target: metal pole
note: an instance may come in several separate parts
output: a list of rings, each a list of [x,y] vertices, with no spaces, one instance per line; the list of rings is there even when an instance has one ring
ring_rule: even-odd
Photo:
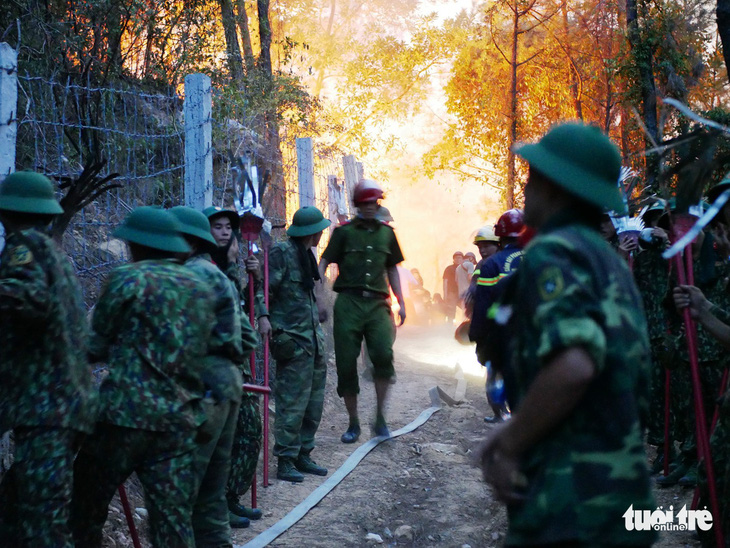
[[[124,485],[123,484],[118,486],[118,492],[129,529],[131,535],[134,548],[142,548],[131,510]]]
[[[264,375],[264,387],[268,389],[264,394],[263,429],[263,450],[264,454],[263,471],[263,487],[269,487],[269,404],[270,393],[269,382],[269,337],[264,337],[264,355],[263,359]],[[269,303],[269,259],[268,248],[264,245],[264,299],[266,308],[268,311]]]

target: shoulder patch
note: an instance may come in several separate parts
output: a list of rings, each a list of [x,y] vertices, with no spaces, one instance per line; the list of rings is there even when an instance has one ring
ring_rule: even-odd
[[[538,288],[540,296],[543,301],[549,301],[554,299],[561,295],[564,290],[565,284],[562,272],[557,266],[547,266],[540,274],[538,278]]]
[[[22,244],[12,249],[8,262],[9,266],[20,266],[28,264],[33,261],[33,255],[30,249],[26,246]]]

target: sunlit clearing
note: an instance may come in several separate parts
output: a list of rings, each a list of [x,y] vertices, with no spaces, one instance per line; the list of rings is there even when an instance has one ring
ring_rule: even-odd
[[[411,361],[455,370],[459,366],[466,375],[485,378],[485,368],[480,365],[476,358],[474,345],[465,346],[457,342],[454,337],[456,326],[447,323],[426,326],[410,325],[406,324],[398,329],[394,350],[398,361]]]

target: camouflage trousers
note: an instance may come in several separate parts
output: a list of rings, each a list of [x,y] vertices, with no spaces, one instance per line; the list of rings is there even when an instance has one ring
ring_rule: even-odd
[[[78,432],[62,428],[40,427],[19,427],[14,430],[15,440],[14,462],[0,484],[0,545],[11,547],[47,547],[60,548],[73,547],[73,539],[68,523],[71,505],[73,478],[73,461],[76,442],[81,436]]]
[[[231,453],[231,467],[227,487],[227,497],[236,499],[246,493],[255,477],[256,470],[262,439],[262,425],[259,404],[259,397],[252,393],[244,393],[238,416]]]
[[[195,453],[195,465],[196,493],[192,516],[192,523],[196,548],[214,548],[230,545],[230,528],[226,494],[226,487],[230,471],[231,453],[236,425],[239,414],[240,403],[229,399],[218,402],[209,399],[204,402],[207,430],[212,437],[209,442],[198,447]]]
[[[312,356],[302,348],[297,346],[293,354],[286,360],[277,358],[276,367],[277,388],[274,394],[275,399],[276,413],[274,430],[275,438],[274,455],[295,458],[301,453],[309,454],[315,446],[315,435],[319,426],[323,410],[327,368],[324,356],[316,347]]]
[[[121,427],[105,423],[97,423],[95,432],[86,439],[75,462],[73,500],[71,515],[71,526],[77,548],[101,547],[103,526],[106,520],[109,505],[118,488],[132,473],[136,473],[144,488],[145,505],[149,515],[151,545],[160,548],[194,548],[191,518],[195,480],[193,461],[195,448],[194,431],[178,432],[156,432]]]
[[[730,538],[727,534],[730,530],[730,399],[726,396],[720,409],[719,419],[710,441],[711,453],[722,526],[726,541],[726,546],[730,546]],[[703,462],[698,469],[698,482],[701,496],[698,508],[710,507],[709,493],[706,470]],[[707,532],[697,531],[704,546],[714,546],[714,528]]]
[[[723,370],[714,362],[710,363],[700,363],[699,369],[702,398],[704,407],[706,428],[709,432],[717,404]],[[697,452],[696,419],[691,377],[691,373],[687,364],[685,374],[687,378],[688,392],[685,402],[684,409],[685,430],[686,434],[682,442],[681,452],[684,462],[688,464],[696,463],[698,458]]]

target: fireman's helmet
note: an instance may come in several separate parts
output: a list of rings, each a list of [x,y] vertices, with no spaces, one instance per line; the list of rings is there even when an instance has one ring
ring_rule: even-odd
[[[495,235],[500,238],[505,237],[518,237],[524,226],[523,213],[520,209],[510,209],[501,215],[495,226],[494,231]]]
[[[474,243],[475,245],[481,242],[499,242],[499,238],[496,236],[494,228],[491,226],[484,226],[478,230],[474,239]]]
[[[353,201],[355,204],[376,201],[382,199],[384,196],[382,189],[374,180],[367,179],[363,179],[355,185],[353,196]]]

